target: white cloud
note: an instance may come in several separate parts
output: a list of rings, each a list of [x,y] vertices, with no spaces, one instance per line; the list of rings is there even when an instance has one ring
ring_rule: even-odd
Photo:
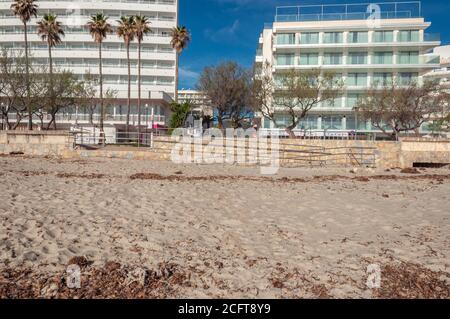
[[[194,87],[197,82],[197,81],[200,76],[200,74],[187,68],[179,67],[179,78],[180,84],[181,86],[190,87]]]
[[[213,41],[217,42],[221,42],[230,40],[234,40],[236,37],[237,31],[239,30],[240,24],[239,20],[235,20],[232,25],[231,25],[221,28],[217,30],[207,29],[204,32],[205,36]]]

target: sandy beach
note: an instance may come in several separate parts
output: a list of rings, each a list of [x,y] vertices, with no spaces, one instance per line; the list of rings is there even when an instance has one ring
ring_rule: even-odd
[[[397,169],[386,171],[363,169],[351,174],[349,168],[283,168],[273,177],[261,177],[258,168],[232,166],[178,165],[169,162],[108,159],[66,160],[6,156],[0,158],[0,298],[33,297],[88,298],[92,297],[233,298],[418,298],[450,298],[450,169],[424,169],[415,174],[402,173]],[[66,267],[72,261],[82,267],[82,289],[67,289],[64,284]],[[367,287],[367,267],[372,263],[381,267],[381,288],[371,289]],[[141,280],[128,280],[133,273],[143,274]]]

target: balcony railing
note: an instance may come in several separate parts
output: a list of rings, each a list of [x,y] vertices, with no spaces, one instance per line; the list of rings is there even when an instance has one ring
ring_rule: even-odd
[[[297,66],[306,67],[316,67],[329,65],[350,66],[367,66],[369,69],[371,65],[395,65],[393,57],[376,57],[372,56],[372,61],[370,64],[369,61],[368,56],[363,56],[351,58],[349,55],[346,60],[346,64],[341,56],[340,58],[325,56],[323,58],[323,63],[319,64],[320,59],[317,57],[306,59],[299,58],[292,56],[280,56],[280,58],[276,60],[276,66],[281,67],[293,67]],[[403,57],[397,56],[396,63],[399,65],[415,65],[419,66],[424,65],[440,65],[440,55],[422,55],[420,56],[409,56]],[[330,63],[332,62],[341,62],[339,63]]]
[[[101,1],[106,3],[110,2],[121,3],[135,3],[146,4],[150,4],[155,5],[153,4],[166,5],[175,5],[175,0],[101,0]],[[64,1],[58,0],[44,0],[41,2],[66,2],[63,0]],[[83,1],[78,1],[81,2],[98,2],[98,0],[81,0]],[[0,2],[12,2],[12,0],[0,0]],[[65,1],[67,2],[71,2],[73,1],[67,0]]]
[[[427,42],[439,42],[441,39],[440,34],[434,33],[424,33],[424,41]]]
[[[341,4],[319,5],[287,6],[276,7],[276,11],[275,22],[281,22],[312,21],[358,20],[363,20],[375,18],[385,19],[417,18],[422,17],[421,10],[421,1],[411,1],[409,2],[389,2],[357,4]]]
[[[90,120],[90,114],[76,114],[70,113],[68,114],[56,114],[56,121],[59,122],[89,122]],[[126,115],[122,114],[106,114],[104,118],[105,122],[121,124],[126,122]],[[141,115],[141,123],[144,124],[152,121],[151,116],[144,111]],[[154,123],[165,123],[166,117],[163,115],[154,115],[153,120]],[[130,114],[130,123],[138,123],[138,114]],[[10,113],[8,116],[8,121],[16,121],[18,116],[14,113]],[[100,119],[100,114],[93,114],[92,119],[94,123],[98,123]],[[44,122],[47,122],[51,120],[51,114],[44,114],[43,119]],[[33,114],[33,121],[41,121],[39,117]]]

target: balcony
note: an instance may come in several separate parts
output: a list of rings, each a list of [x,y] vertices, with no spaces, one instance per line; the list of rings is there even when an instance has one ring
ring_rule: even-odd
[[[411,1],[409,2],[372,3],[358,4],[341,4],[319,5],[287,6],[276,7],[276,11],[275,22],[297,22],[320,21],[360,20],[372,19],[375,8],[380,9],[380,19],[393,19],[422,18],[421,5],[421,1]]]
[[[395,64],[393,57],[387,57],[385,58],[372,56],[372,63],[369,63],[369,57],[363,55],[354,57],[348,56],[347,59],[343,59],[336,56],[329,56],[327,55],[323,57],[323,63],[319,63],[320,60],[317,55],[311,55],[307,57],[306,54],[299,58],[292,55],[284,56],[285,55],[280,55],[275,67],[279,69],[299,68],[302,69],[318,68],[331,69],[358,69],[362,70],[369,69],[389,69],[398,68],[405,69],[428,68],[436,68],[440,66],[440,57],[437,55],[429,55],[411,56],[397,57]]]
[[[441,40],[440,34],[434,33],[424,33],[424,42],[440,42]]]

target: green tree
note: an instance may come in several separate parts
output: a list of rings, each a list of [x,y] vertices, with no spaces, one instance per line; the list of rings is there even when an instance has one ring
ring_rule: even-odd
[[[126,47],[127,57],[128,82],[127,108],[126,125],[126,131],[129,132],[129,128],[131,105],[131,75],[130,48],[130,44],[134,39],[136,35],[135,24],[133,16],[128,17],[122,16],[118,22],[117,33],[118,37],[123,39]]]
[[[187,30],[185,26],[177,27],[172,28],[171,33],[171,44],[172,48],[176,51],[177,55],[176,62],[176,72],[175,95],[175,102],[179,101],[178,100],[178,93],[179,61],[179,57],[183,50],[187,47],[191,40],[191,36],[189,31]]]
[[[373,126],[392,138],[394,140],[398,141],[399,137],[402,132],[414,131],[418,133],[419,128],[426,122],[436,114],[440,114],[445,106],[445,96],[440,90],[438,82],[434,81],[425,81],[422,86],[415,82],[405,86],[401,86],[393,83],[389,86],[374,86],[368,90],[367,94],[359,100],[356,108],[360,118],[371,122]]]
[[[104,120],[103,116],[104,112],[103,89],[103,84],[102,61],[102,41],[106,38],[108,34],[112,32],[112,26],[107,22],[108,18],[99,12],[98,14],[92,16],[90,20],[87,24],[90,34],[96,43],[98,43],[99,51],[99,76],[100,114],[100,136],[101,134],[100,140],[103,145],[105,143],[104,134]]]
[[[141,117],[141,49],[142,43],[144,36],[151,32],[150,24],[152,24],[147,17],[143,16],[137,15],[134,19],[135,32],[138,43],[138,63],[137,68],[138,66],[138,135],[140,135]]]
[[[46,108],[47,113],[51,115],[51,119],[48,123],[46,129],[49,130],[53,123],[53,127],[56,131],[57,126],[56,123],[56,115],[62,110],[74,107],[76,103],[77,99],[78,87],[80,83],[77,78],[72,72],[67,71],[57,72],[57,73],[53,75],[53,78],[50,78],[49,74],[45,75],[44,79],[47,83],[50,82],[54,83],[54,86],[51,91],[48,95],[50,100],[52,100],[52,103],[45,103],[46,105],[45,110]],[[42,98],[41,101],[45,102],[46,99]],[[50,87],[49,85],[45,85],[45,87]],[[54,94],[54,96],[50,96],[50,94]]]
[[[184,126],[188,114],[192,108],[192,105],[188,102],[181,103],[173,102],[171,105],[171,110],[172,112],[170,120],[170,124],[169,124],[171,129],[180,128]]]
[[[301,70],[291,69],[274,77],[270,64],[266,64],[261,71],[256,74],[253,81],[251,105],[254,110],[260,113],[266,118],[272,121],[276,127],[283,127],[292,139],[296,137],[293,131],[298,125],[302,119],[306,117],[311,109],[322,103],[334,104],[335,99],[339,97],[342,93],[343,83],[341,79],[337,78],[335,72],[323,71],[318,69],[306,70]],[[277,114],[282,114],[287,115],[287,123],[280,124],[277,120]]]
[[[41,39],[47,43],[49,56],[49,73],[50,99],[49,101],[50,105],[50,109],[55,109],[55,97],[53,75],[53,67],[52,52],[52,48],[62,42],[61,38],[65,36],[62,26],[61,22],[57,21],[57,16],[50,14],[45,14],[42,20],[38,22],[38,35],[40,35]],[[52,121],[56,130],[56,121],[54,117],[52,117]]]
[[[27,90],[28,99],[30,98],[30,90],[29,67],[28,45],[28,41],[27,34],[28,36],[27,24],[32,18],[37,16],[37,10],[38,6],[36,5],[34,0],[14,0],[13,4],[11,4],[11,9],[15,16],[19,17],[19,18],[23,24],[24,28],[25,57],[26,71],[26,75],[25,79]],[[28,129],[31,130],[33,129],[32,118],[32,107],[31,103],[27,100],[26,105],[28,112]]]
[[[217,66],[209,66],[204,69],[198,81],[198,89],[203,92],[211,100],[211,104],[217,109],[217,114],[219,129],[224,129],[224,121],[229,120],[234,128],[238,127],[243,119],[248,116],[251,93],[251,75],[249,71],[235,62],[231,61],[222,63]]]
[[[27,74],[26,73],[26,64],[24,54],[22,51],[13,51],[3,50],[0,59],[0,88],[1,102],[3,106],[1,110],[3,118],[6,122],[6,129],[16,129],[20,124],[23,118],[25,117],[28,110],[27,105],[29,93],[29,87],[26,83]],[[9,120],[10,113],[15,113],[16,121],[13,125]]]

